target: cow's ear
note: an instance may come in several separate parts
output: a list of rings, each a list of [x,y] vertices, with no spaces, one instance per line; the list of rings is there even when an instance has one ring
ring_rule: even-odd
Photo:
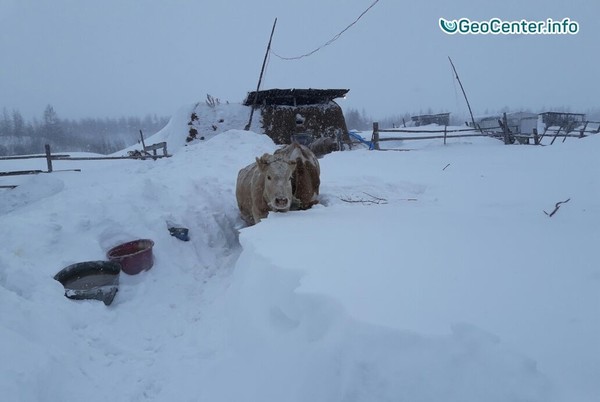
[[[267,168],[268,164],[268,160],[266,157],[267,153],[259,158],[257,156],[256,161],[257,165],[261,171],[263,171]]]

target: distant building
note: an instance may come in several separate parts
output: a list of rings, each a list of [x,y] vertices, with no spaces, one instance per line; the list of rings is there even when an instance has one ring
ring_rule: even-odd
[[[559,127],[567,130],[571,130],[585,122],[585,114],[574,113],[558,112],[545,112],[538,115],[538,121],[540,124],[542,129],[545,130],[552,126]]]
[[[412,116],[411,119],[414,123],[415,126],[423,126],[431,124],[445,125],[443,126],[449,125],[449,117],[450,113],[440,113],[438,114],[431,114]]]
[[[475,119],[476,124],[480,129],[485,130],[498,130],[499,128],[499,122],[502,118],[502,116],[500,115],[488,115],[490,116],[479,117]]]
[[[537,114],[528,112],[514,112],[512,113],[507,113],[507,120],[508,126],[511,131],[515,133],[532,134],[537,125],[538,118]]]
[[[507,113],[507,125],[511,133],[524,133],[531,134],[537,126],[538,119],[538,115],[534,113],[524,112],[514,112],[512,113]],[[481,117],[476,120],[476,123],[481,129],[486,130],[501,131],[500,124],[503,118],[503,114],[497,114],[488,116]]]

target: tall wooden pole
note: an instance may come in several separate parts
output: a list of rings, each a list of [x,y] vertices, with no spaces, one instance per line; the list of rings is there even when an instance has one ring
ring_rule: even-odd
[[[277,21],[277,18],[275,18],[270,36],[263,62],[256,90],[255,95],[252,106],[248,124],[246,125],[245,129],[247,132],[250,128],[252,121],[254,110],[257,104],[258,94],[262,80],[266,64],[270,50],[272,39]]]
[[[476,126],[471,108],[465,91],[457,72],[455,67],[450,57],[448,56],[451,65],[461,89],[467,104],[470,114],[472,122],[474,128],[476,128]]]

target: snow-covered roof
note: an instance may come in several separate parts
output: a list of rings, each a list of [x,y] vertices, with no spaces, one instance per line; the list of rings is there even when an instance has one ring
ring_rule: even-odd
[[[306,105],[326,103],[337,98],[343,97],[348,93],[349,89],[312,89],[273,89],[258,91],[249,92],[243,104],[249,106],[256,104],[281,105]]]

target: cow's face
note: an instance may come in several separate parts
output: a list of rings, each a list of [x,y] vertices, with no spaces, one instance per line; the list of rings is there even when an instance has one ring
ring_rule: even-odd
[[[290,208],[293,195],[292,193],[291,178],[296,166],[296,161],[285,161],[266,154],[257,159],[257,164],[264,179],[264,189],[263,196],[268,205],[270,210],[281,212],[287,212]]]

